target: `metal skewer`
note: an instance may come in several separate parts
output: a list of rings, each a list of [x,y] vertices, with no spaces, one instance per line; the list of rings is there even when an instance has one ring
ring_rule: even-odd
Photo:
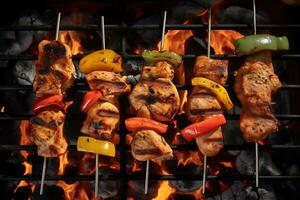
[[[256,188],[258,188],[259,182],[259,168],[258,151],[258,144],[256,141],[255,146],[255,173],[256,171],[255,176],[255,184]],[[256,4],[255,0],[253,0],[253,21],[254,35],[258,34],[257,33],[256,24]]]
[[[46,170],[47,162],[47,157],[44,157],[43,161],[42,174],[41,180],[40,191],[40,195],[44,194],[43,193],[44,185]],[[56,28],[55,40],[58,40],[59,33],[60,23],[61,17],[61,13],[59,12],[58,14]]]
[[[208,13],[208,38],[207,53],[207,57],[210,58],[210,51],[211,35],[211,8],[209,8]],[[207,157],[205,154],[204,156],[203,173],[203,178],[202,193],[204,196],[205,192],[206,186],[205,188],[206,183],[206,179],[207,163]]]
[[[95,163],[95,195],[96,199],[98,197],[99,185],[99,154],[94,155],[96,156]],[[104,16],[101,16],[101,26],[102,42],[102,48],[105,49],[105,37],[104,20]]]
[[[146,170],[145,179],[144,190],[144,194],[147,194],[148,193],[148,189],[149,175],[149,168],[150,162],[148,159],[146,162]],[[164,11],[164,15],[163,22],[162,31],[161,40],[160,51],[162,51],[164,47],[164,41],[165,31],[166,23],[167,11]]]

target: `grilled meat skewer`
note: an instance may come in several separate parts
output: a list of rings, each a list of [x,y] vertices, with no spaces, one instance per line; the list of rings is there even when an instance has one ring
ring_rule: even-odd
[[[278,90],[281,86],[280,81],[274,71],[272,64],[271,51],[264,51],[256,54],[252,56],[248,56],[244,64],[237,70],[235,82],[234,89],[237,95],[243,106],[243,110],[241,114],[240,123],[240,127],[243,134],[245,140],[249,142],[256,142],[260,140],[265,139],[269,134],[277,131],[279,123],[278,122],[271,111],[271,98],[272,94]]]
[[[199,86],[194,86],[188,98],[187,107],[187,116],[190,121],[194,123],[207,119],[213,116],[222,114],[223,105],[217,98],[213,92],[206,88]],[[198,56],[195,61],[194,70],[194,77],[201,77],[209,79],[219,84],[224,85],[227,79],[228,75],[228,65],[227,61],[224,61],[211,59],[205,56]],[[202,136],[197,137],[196,140],[197,145],[201,153],[208,156],[214,156],[220,151],[223,146],[223,137],[221,128],[220,127],[215,130],[209,133]]]

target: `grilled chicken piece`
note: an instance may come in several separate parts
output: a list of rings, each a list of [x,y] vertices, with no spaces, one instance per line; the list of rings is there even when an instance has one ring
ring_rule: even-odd
[[[217,155],[219,151],[223,148],[223,137],[221,128],[219,126],[219,128],[214,131],[213,131],[210,133],[196,138],[196,143],[201,153],[207,156],[213,156]]]
[[[65,115],[62,111],[55,109],[50,110],[44,110],[40,112],[30,119],[30,136],[32,141],[37,145],[38,151],[38,155],[44,157],[56,157],[66,152],[68,145],[64,137],[63,132],[63,127],[64,123]]]
[[[264,52],[253,56],[249,56],[244,64],[239,69],[236,74],[236,81],[235,79],[234,89],[243,106],[263,104],[271,105],[271,97],[272,93],[276,92],[281,86],[280,80],[278,78],[273,69],[270,52]]]
[[[155,64],[155,66],[144,66],[141,73],[141,79],[144,80],[154,80],[160,78],[166,78],[172,80],[174,77],[174,68],[172,65],[165,61],[160,61]]]
[[[160,78],[153,81],[148,81],[144,80],[137,83],[129,96],[130,102],[132,106],[136,111],[138,116],[144,117],[151,118],[158,121],[168,121],[172,120],[175,116],[178,110],[180,105],[180,101],[178,92],[174,84],[168,79],[164,78]]]
[[[131,146],[132,154],[135,159],[140,161],[153,160],[169,160],[173,158],[173,153],[171,148],[170,147],[166,142],[163,137],[156,133],[155,131],[151,130],[143,130],[136,132],[132,141]]]
[[[224,85],[228,77],[228,61],[221,60],[217,60],[209,58],[205,56],[198,56],[196,59],[194,67],[194,77],[201,77],[209,79],[220,84]]]
[[[193,122],[198,122],[202,120],[214,113],[216,114],[221,112],[222,106],[211,91],[205,88],[203,88],[199,86],[194,86],[191,92],[191,93],[188,98],[187,107],[187,115],[189,120]]]
[[[267,137],[271,133],[275,133],[278,129],[278,123],[270,109],[272,98],[271,100],[271,95],[281,87],[280,81],[275,73],[272,64],[272,60],[270,51],[264,51],[256,54],[252,56],[248,56],[245,62],[236,73],[236,77],[234,87],[235,93],[236,91],[238,97],[242,104],[243,108],[240,120],[240,127],[243,134],[245,140],[250,142],[251,141],[256,142]]]
[[[244,139],[248,142],[256,142],[260,140],[264,139],[271,133],[277,132],[279,123],[278,122],[274,115],[267,114],[263,116],[261,115],[257,115],[253,114],[253,112],[249,110],[245,110],[241,115],[240,120],[240,128],[243,133],[243,135]]]
[[[102,92],[103,96],[111,95],[118,96],[129,92],[130,90],[130,86],[126,81],[127,77],[121,77],[121,75],[113,72],[105,71],[94,71],[86,75],[86,79],[88,83],[91,90],[98,90]]]
[[[120,116],[118,108],[114,105],[108,102],[105,102],[101,101],[103,102],[98,102],[87,112],[87,116],[85,120],[81,129],[81,132],[95,138],[102,139],[112,139],[114,131],[117,127],[119,122]]]
[[[36,63],[36,73],[35,78],[33,84],[33,88],[35,92],[37,97],[40,97],[50,95],[56,95],[56,94],[60,95],[64,94],[66,90],[72,86],[74,81],[75,69],[74,65],[72,61],[72,55],[69,47],[58,41],[52,41],[44,40],[39,43],[38,50],[38,59]]]

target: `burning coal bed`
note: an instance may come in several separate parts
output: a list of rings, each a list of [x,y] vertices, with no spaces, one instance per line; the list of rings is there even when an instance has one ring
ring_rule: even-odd
[[[206,198],[202,193],[203,156],[198,150],[194,143],[186,143],[179,134],[178,130],[189,123],[186,119],[180,117],[174,121],[175,126],[165,138],[168,143],[174,146],[186,145],[190,148],[174,150],[174,158],[169,161],[163,161],[151,162],[149,188],[148,195],[144,194],[145,163],[133,160],[128,144],[125,150],[121,149],[120,140],[121,136],[117,135],[114,139],[118,151],[115,158],[100,157],[99,168],[100,177],[99,192],[101,199],[120,199],[122,168],[120,161],[122,155],[120,151],[126,151],[126,160],[125,165],[127,180],[127,199],[205,199],[280,199],[284,196],[280,193],[290,194],[291,199],[299,199],[298,189],[300,185],[299,182],[283,181],[274,183],[261,181],[259,189],[255,189],[255,183],[252,178],[255,173],[255,153],[251,150],[222,150],[218,156],[208,159],[208,177],[220,177],[228,175],[247,177],[243,179],[229,178],[224,179],[212,178],[206,182]],[[0,151],[1,171],[0,177],[20,177],[20,179],[9,181],[0,181],[0,193],[4,199],[46,199],[69,200],[78,199],[82,200],[95,199],[94,192],[95,154],[77,152],[75,146],[84,117],[79,108],[84,93],[87,88],[70,89],[66,98],[74,100],[73,104],[69,110],[65,124],[64,131],[70,147],[67,153],[57,158],[50,158],[48,161],[45,186],[43,197],[39,195],[40,179],[43,163],[42,158],[37,156],[35,148],[29,137],[28,129],[29,125],[29,120],[9,121],[0,120],[0,135],[3,139],[0,145],[28,145],[30,150],[20,150]],[[218,17],[213,18],[214,23],[222,23],[251,24],[253,11],[249,8],[216,3],[212,1],[192,1],[195,3],[183,2],[178,2],[170,7],[171,13],[167,20],[175,24],[200,24],[207,22],[206,15],[207,7],[213,6]],[[43,31],[7,31],[0,34],[1,55],[9,55],[36,54],[39,41],[52,38],[51,32]],[[165,35],[164,45],[166,49],[181,54],[206,54],[206,30],[168,30]],[[300,175],[299,159],[286,154],[291,152],[285,151],[284,160],[281,152],[261,151],[259,155],[259,167],[260,175]],[[0,65],[3,70],[1,84],[20,86],[31,86],[35,75],[35,60],[18,60],[16,61],[1,61]],[[101,35],[96,31],[61,31],[59,35],[60,41],[69,46],[74,57],[79,56],[100,48]],[[12,90],[1,92],[1,113],[12,115],[32,115],[31,106],[34,100],[33,90]],[[160,45],[160,30],[138,30],[125,36],[126,52],[140,54],[145,48],[157,49]],[[251,31],[239,32],[232,30],[212,30],[211,47],[215,54],[234,54],[234,41],[239,38]],[[129,11],[134,11],[137,16],[131,16],[131,25],[152,24],[161,24],[161,13],[153,13],[140,7],[134,7]],[[54,11],[47,11],[41,13],[33,12],[29,15],[22,16],[15,22],[19,25],[46,25],[52,23]],[[98,23],[99,17],[83,11],[63,14],[61,25]],[[225,145],[244,145],[237,120],[229,120],[223,131]],[[294,144],[293,135],[293,124],[286,121],[287,126],[276,134],[269,137],[263,144]],[[140,69],[148,63],[139,60],[123,59],[127,74],[134,81],[138,80]],[[276,113],[290,113],[290,100],[289,93],[281,90],[276,97],[275,101],[281,103],[276,108]],[[120,33],[113,30],[107,31],[108,48],[121,52],[119,44]],[[281,77],[286,74],[287,67],[284,61],[273,62],[277,74]],[[240,65],[242,61],[229,61],[230,70],[229,85],[232,86],[234,70]],[[76,70],[76,84],[81,85],[84,81],[84,76],[78,69],[78,60],[74,59]],[[257,13],[257,23],[269,23],[268,11]],[[128,113],[128,100],[125,96],[120,103]],[[176,77],[179,85],[184,70],[179,68]],[[192,67],[194,61],[186,60],[183,67]],[[232,114],[241,112],[238,104]],[[159,180],[161,176],[170,177],[171,180]],[[221,6],[224,6],[222,13],[217,13]],[[116,23],[111,18],[107,17],[111,23]],[[184,116],[183,107],[179,116]],[[82,180],[77,177],[89,177]],[[58,177],[49,180],[47,177]],[[148,14],[139,14],[140,11]]]

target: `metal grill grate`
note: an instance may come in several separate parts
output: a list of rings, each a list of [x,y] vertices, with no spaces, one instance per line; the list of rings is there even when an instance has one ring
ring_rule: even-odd
[[[133,175],[127,174],[126,165],[126,151],[130,148],[125,143],[125,134],[120,134],[120,144],[116,146],[120,154],[120,175],[100,175],[100,180],[120,180],[120,195],[121,199],[126,199],[127,195],[126,187],[129,180],[143,180],[145,176]],[[105,30],[110,30],[119,31],[121,39],[120,42],[122,52],[121,53],[124,60],[129,59],[142,59],[140,55],[126,54],[126,40],[125,36],[128,31],[137,30],[154,30],[161,29],[161,25],[154,24],[152,25],[138,25],[129,27],[124,23],[119,25],[105,25]],[[22,31],[28,30],[37,31],[54,31],[56,26],[48,25],[40,26],[6,26],[0,27],[0,31],[5,31],[9,30]],[[202,174],[192,176],[180,175],[151,175],[149,180],[202,180]],[[254,180],[256,175],[247,175],[228,174],[224,175],[208,175],[206,180]],[[283,25],[275,24],[261,24],[256,26],[259,29],[271,29],[269,30],[286,29],[289,31],[300,30],[300,24],[287,24]],[[190,24],[185,25],[177,24],[166,25],[166,30],[187,30],[206,30],[208,25]],[[64,176],[46,176],[45,180],[60,180],[71,181],[94,180],[94,175],[81,175],[76,177]],[[251,30],[253,26],[245,24],[219,24],[217,25],[212,25],[212,29],[243,30]],[[40,176],[31,175],[21,176],[10,176],[0,175],[0,181],[18,181],[22,180],[33,181],[40,181]],[[35,145],[0,145],[0,151],[18,151],[22,150],[31,151],[36,151]],[[300,150],[300,145],[265,145],[258,148],[261,150],[278,150],[282,151],[291,150]],[[99,25],[82,25],[70,26],[66,25],[60,27],[61,30],[94,31],[100,30]],[[20,55],[16,56],[6,55],[0,55],[0,60],[35,60],[38,55]],[[277,176],[259,176],[259,180],[300,180],[300,176],[288,176],[281,175]],[[16,120],[29,119],[32,115],[16,115],[4,113],[0,113],[0,120]],[[32,86],[20,86],[0,85],[0,91],[25,90],[32,90]],[[246,145],[225,145],[224,150],[241,150],[250,149],[254,150],[254,144]],[[185,145],[171,145],[172,149],[181,151],[188,150],[198,150],[196,145],[183,144]],[[300,115],[277,114],[276,118],[280,120],[300,120]],[[281,54],[274,57],[276,59],[300,59],[300,54]],[[71,90],[87,90],[88,88],[86,83],[82,81],[77,81]],[[211,58],[232,60],[240,58],[235,55],[212,55]],[[282,90],[300,90],[300,84],[283,85]],[[234,114],[227,114],[226,118],[230,120],[238,120],[240,115]],[[197,55],[187,54],[182,56],[185,59],[194,59]],[[73,120],[83,120],[82,116],[69,116],[68,119]],[[69,145],[68,151],[76,151],[76,145]],[[177,89],[188,89],[190,86],[178,86]],[[119,132],[126,133],[123,123]],[[73,59],[79,59],[83,56],[74,56]]]

